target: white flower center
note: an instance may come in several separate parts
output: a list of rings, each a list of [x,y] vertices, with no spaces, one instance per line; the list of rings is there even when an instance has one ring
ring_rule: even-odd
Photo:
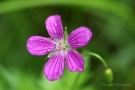
[[[63,46],[59,45],[55,48],[59,51],[61,51],[63,48]]]
[[[63,56],[64,55],[66,54],[68,49],[70,49],[70,47],[67,43],[67,42],[63,40],[61,41],[57,41],[55,42],[56,46],[56,51],[58,51],[62,52]]]

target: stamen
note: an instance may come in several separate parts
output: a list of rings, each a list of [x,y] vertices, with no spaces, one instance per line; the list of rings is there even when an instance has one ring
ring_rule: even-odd
[[[57,48],[58,51],[60,51],[64,48],[60,45],[58,45]]]

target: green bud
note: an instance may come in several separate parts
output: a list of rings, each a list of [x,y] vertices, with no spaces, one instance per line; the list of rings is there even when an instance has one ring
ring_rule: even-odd
[[[64,40],[66,40],[68,36],[67,29],[67,27],[65,27],[64,38]]]
[[[65,30],[66,32],[67,28],[65,25]]]
[[[113,73],[111,69],[109,68],[108,67],[105,71],[105,76],[108,83],[111,83],[113,80]]]

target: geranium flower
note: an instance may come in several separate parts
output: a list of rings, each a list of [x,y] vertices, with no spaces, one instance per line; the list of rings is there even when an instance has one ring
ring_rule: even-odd
[[[45,22],[46,28],[48,32],[51,37],[52,38],[48,38],[40,36],[31,36],[27,41],[27,49],[29,53],[33,55],[38,56],[44,55],[52,52],[54,53],[49,59],[46,64],[44,68],[44,73],[47,79],[51,81],[53,81],[59,79],[62,75],[64,68],[64,61],[66,65],[71,72],[78,72],[76,71],[83,72],[84,70],[84,60],[82,56],[76,51],[75,52],[75,48],[80,48],[87,45],[92,36],[92,33],[88,27],[82,26],[78,28],[71,32],[71,34],[66,38],[64,38],[64,33],[62,24],[61,19],[62,18],[58,15],[52,15],[47,18]]]

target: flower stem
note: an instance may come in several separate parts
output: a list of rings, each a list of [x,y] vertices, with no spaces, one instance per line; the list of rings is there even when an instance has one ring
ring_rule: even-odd
[[[79,79],[81,75],[82,74],[78,72],[73,82],[72,83],[71,88],[70,86],[69,90],[75,90],[78,82],[79,82]]]
[[[91,55],[97,58],[102,62],[106,69],[105,70],[105,74],[106,80],[109,84],[110,83],[113,81],[113,73],[111,69],[112,68],[109,68],[107,64],[103,58],[99,55],[95,53],[91,52],[89,52],[85,54],[90,55]]]
[[[102,62],[106,69],[107,67],[108,69],[108,66],[104,59],[99,55],[95,53],[91,52],[90,52],[86,54],[91,55],[97,58]]]

